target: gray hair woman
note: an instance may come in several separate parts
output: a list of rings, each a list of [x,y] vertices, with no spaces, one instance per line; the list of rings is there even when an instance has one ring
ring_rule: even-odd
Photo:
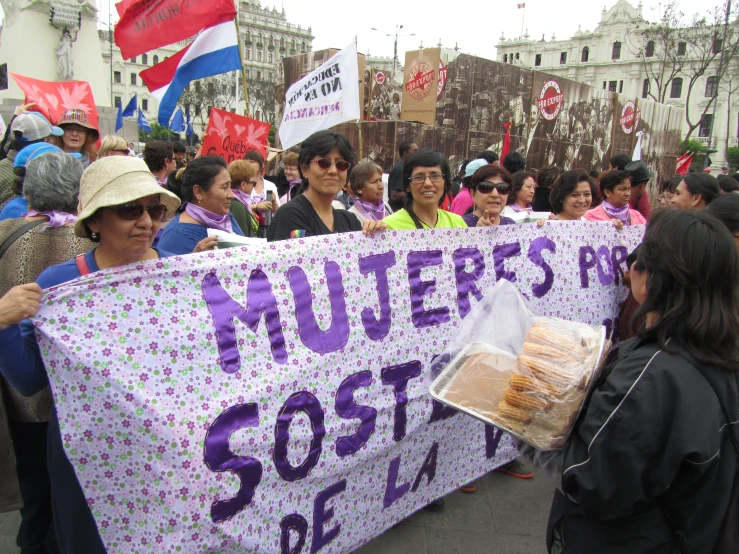
[[[29,205],[27,216],[0,221],[0,244],[8,240],[9,245],[0,259],[0,296],[5,295],[11,288],[34,281],[44,269],[71,259],[95,246],[88,240],[76,237],[73,227],[83,167],[79,160],[60,151],[51,151],[27,161],[22,191]],[[10,456],[0,458],[0,473],[6,484],[16,482],[16,475],[24,506],[18,544],[24,552],[37,547],[34,537],[45,537],[50,531],[52,503],[46,453],[47,430],[52,403],[51,391],[47,387],[29,398],[25,398],[7,382],[1,379],[4,394],[0,394],[0,412],[4,402],[8,417],[7,427],[0,430],[0,452],[10,452]],[[4,461],[13,459],[14,449],[16,462],[5,465]],[[17,231],[22,233],[10,242]]]
[[[361,162],[353,169],[350,176],[350,186],[356,198],[355,203],[348,211],[352,213],[362,222],[367,218],[378,222],[394,212],[384,201],[384,184],[382,178],[382,170],[380,166],[371,162]]]

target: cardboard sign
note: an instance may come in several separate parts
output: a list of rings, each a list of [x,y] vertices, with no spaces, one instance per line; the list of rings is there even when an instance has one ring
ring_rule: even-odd
[[[212,107],[207,130],[203,139],[202,155],[214,155],[222,157],[229,163],[235,160],[243,159],[246,153],[253,150],[259,151],[266,160],[267,141],[270,129],[270,124]]]
[[[441,64],[441,48],[431,48],[406,52],[404,85],[402,102],[401,121],[413,121],[431,125],[435,123],[437,96],[443,91],[443,84],[439,87],[439,76]]]

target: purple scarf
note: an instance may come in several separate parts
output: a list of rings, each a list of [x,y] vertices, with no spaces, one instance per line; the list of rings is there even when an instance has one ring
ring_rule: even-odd
[[[251,205],[251,196],[239,190],[233,189],[232,188],[232,192],[237,200],[241,203],[248,209],[250,213],[252,212]]]
[[[510,206],[513,210],[514,211],[518,213],[524,211],[532,212],[533,208],[531,204],[530,204],[525,208],[520,207],[517,203],[512,203],[514,204],[510,204]]]
[[[608,216],[612,218],[621,221],[625,225],[631,225],[629,212],[630,208],[628,204],[621,208],[616,208],[607,201],[603,201],[601,205]]]
[[[211,228],[230,233],[233,233],[232,223],[228,214],[221,216],[200,207],[191,203],[188,203],[185,209],[186,213],[195,220],[209,228]]]
[[[354,204],[359,212],[366,217],[377,222],[385,218],[386,212],[384,201],[379,201],[379,206],[362,200],[357,198]]]
[[[49,218],[48,227],[55,228],[62,226],[69,223],[73,223],[77,221],[77,216],[66,212],[54,210],[50,211],[37,212],[36,210],[29,210],[28,214],[21,214],[25,217],[45,216]]]

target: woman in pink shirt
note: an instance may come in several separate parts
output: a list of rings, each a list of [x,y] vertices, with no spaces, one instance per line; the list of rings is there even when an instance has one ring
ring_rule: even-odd
[[[608,221],[615,220],[619,221],[624,225],[632,225],[645,224],[646,220],[641,213],[631,208],[629,202],[632,190],[629,172],[625,171],[614,170],[608,172],[601,178],[600,186],[604,196],[604,200],[601,205],[586,212],[583,219],[594,221]]]

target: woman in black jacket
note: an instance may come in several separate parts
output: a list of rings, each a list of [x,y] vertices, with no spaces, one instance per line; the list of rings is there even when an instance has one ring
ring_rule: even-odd
[[[739,328],[736,287],[739,282],[739,259],[731,235],[722,224],[706,213],[666,210],[653,214],[630,274],[633,294],[641,306],[634,319],[646,315],[646,325],[637,331],[636,337],[622,344],[617,360],[606,367],[563,452],[557,458],[562,463],[561,486],[555,493],[548,528],[547,542],[550,553],[647,554],[712,553],[728,509],[738,458],[730,432],[739,436]]]

